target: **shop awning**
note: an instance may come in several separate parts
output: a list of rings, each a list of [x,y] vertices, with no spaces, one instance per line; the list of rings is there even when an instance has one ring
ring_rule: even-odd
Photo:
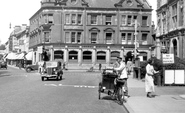
[[[33,58],[33,52],[28,52],[25,57],[25,60],[32,60]]]
[[[25,55],[25,53],[21,53],[16,55],[18,56],[14,59],[19,60],[23,60]]]
[[[5,59],[14,60],[17,56],[17,54],[15,53],[9,53],[6,57]]]

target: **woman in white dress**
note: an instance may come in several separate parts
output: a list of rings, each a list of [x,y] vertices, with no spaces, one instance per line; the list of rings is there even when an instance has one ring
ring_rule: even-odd
[[[153,77],[155,73],[158,73],[158,71],[155,71],[153,65],[152,66],[153,62],[153,61],[154,60],[150,59],[149,58],[148,63],[146,67],[145,83],[145,89],[147,94],[147,98],[148,96],[150,98],[155,97],[151,94],[155,92],[154,87],[154,81]]]

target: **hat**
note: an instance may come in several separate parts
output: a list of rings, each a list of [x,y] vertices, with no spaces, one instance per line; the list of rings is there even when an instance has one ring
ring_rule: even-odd
[[[150,64],[152,63],[152,59],[150,57],[150,60],[149,58],[147,62]]]
[[[122,61],[122,58],[121,57],[117,57],[117,59],[121,59]]]

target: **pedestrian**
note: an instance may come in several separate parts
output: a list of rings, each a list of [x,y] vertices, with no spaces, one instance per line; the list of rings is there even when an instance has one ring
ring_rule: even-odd
[[[101,70],[102,66],[101,62],[100,64],[99,62],[99,70]]]
[[[146,67],[145,83],[145,88],[147,95],[147,97],[151,98],[155,96],[153,95],[151,94],[155,92],[154,87],[154,81],[153,77],[155,73],[158,73],[158,71],[155,71],[153,65],[153,61],[154,60],[150,59],[147,61],[148,63]]]
[[[127,69],[128,75],[130,75],[132,71],[132,63],[131,59],[128,59],[127,64]]]
[[[127,81],[128,77],[127,72],[125,61],[124,59],[123,61],[121,57],[117,57],[117,60],[119,65],[116,69],[115,67],[114,70],[118,71],[119,80],[123,80],[124,81],[124,85],[123,87],[125,90],[125,94],[124,92],[125,98],[124,96],[125,100],[128,98],[128,90]]]

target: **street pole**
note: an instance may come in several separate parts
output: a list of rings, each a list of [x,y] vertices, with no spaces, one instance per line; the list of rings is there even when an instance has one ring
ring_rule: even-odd
[[[135,44],[134,57],[136,60],[137,53],[136,48],[137,50],[137,23],[138,25],[137,20],[136,18],[135,23]]]

